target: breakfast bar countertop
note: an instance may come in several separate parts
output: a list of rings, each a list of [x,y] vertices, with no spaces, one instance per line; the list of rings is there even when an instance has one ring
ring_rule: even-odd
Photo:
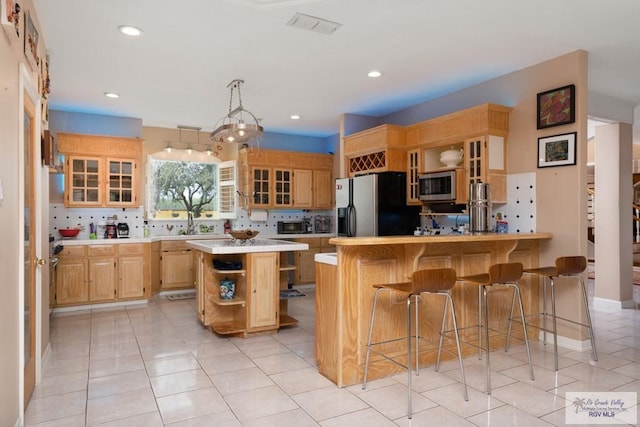
[[[211,254],[236,254],[266,252],[280,252],[308,250],[309,246],[305,243],[301,243],[272,239],[255,239],[244,242],[240,240],[226,239],[219,239],[215,240],[186,240],[187,247]]]

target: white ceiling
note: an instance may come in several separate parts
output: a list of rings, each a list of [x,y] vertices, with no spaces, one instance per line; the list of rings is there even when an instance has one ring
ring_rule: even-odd
[[[527,1],[501,0],[254,0],[54,0],[34,0],[50,59],[52,93],[49,106],[55,109],[141,118],[145,126],[175,127],[179,124],[212,129],[215,123],[229,111],[229,91],[226,86],[234,77],[246,80],[242,90],[244,107],[260,118],[266,131],[322,136],[337,134],[340,113],[383,115],[579,49],[589,51],[589,91],[640,104],[640,0],[547,0]],[[343,24],[332,36],[297,29],[285,25],[297,11]],[[136,25],[144,30],[144,36],[130,39],[117,31],[118,25]],[[384,72],[380,79],[370,79],[365,74],[373,68]],[[103,92],[117,92],[122,96],[115,100],[104,97]],[[302,120],[291,121],[291,114],[301,114]]]

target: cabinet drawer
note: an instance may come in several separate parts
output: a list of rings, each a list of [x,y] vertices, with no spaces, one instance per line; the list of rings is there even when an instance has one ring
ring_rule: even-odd
[[[92,257],[93,256],[102,256],[117,255],[117,249],[116,245],[88,245],[88,256]]]
[[[66,246],[62,243],[63,249],[59,254],[59,257],[63,258],[76,257],[81,257],[86,255],[86,246]]]
[[[307,238],[297,238],[293,241],[300,243],[305,243],[309,245],[309,248],[319,247],[323,244],[322,243],[323,238],[320,238],[311,237]]]
[[[123,244],[119,245],[119,255],[143,254],[144,254],[144,245],[143,243],[139,243],[137,244]]]
[[[161,250],[164,251],[175,251],[186,250],[187,248],[186,241],[162,241],[161,244]]]

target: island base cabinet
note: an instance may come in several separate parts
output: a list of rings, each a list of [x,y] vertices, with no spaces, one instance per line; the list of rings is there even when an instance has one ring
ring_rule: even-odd
[[[200,322],[217,334],[226,335],[248,336],[253,333],[276,330],[282,326],[297,324],[297,320],[287,314],[287,302],[279,300],[279,291],[287,287],[288,271],[295,268],[285,264],[286,255],[275,252],[214,255],[197,251],[193,261],[195,276],[197,299],[197,316]],[[222,280],[233,280],[235,287],[235,296],[230,299],[221,299],[220,286]],[[214,260],[236,263],[238,268],[231,270],[215,269]]]

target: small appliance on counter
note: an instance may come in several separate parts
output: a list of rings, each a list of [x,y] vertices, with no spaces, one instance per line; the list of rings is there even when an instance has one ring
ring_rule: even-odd
[[[331,216],[327,215],[317,215],[315,218],[314,222],[315,232],[318,233],[330,233],[331,231]]]
[[[469,195],[470,230],[472,232],[487,232],[491,230],[490,223],[492,205],[491,198],[491,191],[490,184],[479,182],[470,184]]]
[[[303,234],[307,233],[307,227],[305,221],[277,221],[277,230],[278,234]]]
[[[303,219],[305,226],[305,232],[307,233],[311,233],[313,232],[313,228],[312,223],[313,217],[303,217]]]
[[[117,226],[117,237],[120,238],[128,238],[129,236],[129,227],[127,223],[118,223]]]
[[[106,229],[105,238],[109,239],[113,239],[117,238],[117,229],[116,224],[111,223],[107,223],[106,225]]]

